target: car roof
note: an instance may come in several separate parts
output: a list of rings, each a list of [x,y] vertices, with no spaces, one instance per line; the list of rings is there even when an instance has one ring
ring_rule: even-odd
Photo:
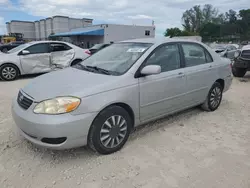
[[[189,42],[200,43],[200,42],[195,40],[189,39],[172,38],[168,38],[164,37],[162,38],[144,38],[134,39],[121,41],[121,43],[129,42],[140,43],[150,43],[157,44],[171,42]]]
[[[29,44],[33,44],[46,43],[54,43],[52,42],[59,43],[67,43],[63,41],[56,41],[46,40],[44,41],[35,41],[29,42]]]

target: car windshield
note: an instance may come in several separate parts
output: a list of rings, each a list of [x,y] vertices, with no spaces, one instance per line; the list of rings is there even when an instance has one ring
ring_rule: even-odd
[[[149,47],[153,45],[152,43],[134,43],[130,42],[132,43],[119,43],[113,44],[107,47],[83,61],[81,64],[82,65],[86,67],[93,67],[97,70],[98,69],[103,69],[110,72],[110,74],[117,75],[121,75],[125,73],[141,56]]]
[[[8,53],[15,53],[29,46],[29,44],[23,44],[21,45],[20,45],[8,51]]]

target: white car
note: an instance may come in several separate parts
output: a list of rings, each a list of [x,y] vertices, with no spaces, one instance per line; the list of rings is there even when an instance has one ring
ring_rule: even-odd
[[[8,81],[15,80],[20,75],[43,73],[49,72],[55,70],[59,68],[63,68],[71,66],[76,64],[87,58],[89,55],[85,53],[83,49],[76,46],[72,44],[66,42],[56,41],[38,41],[36,42],[32,42],[21,45],[11,50],[6,54],[0,54],[0,79]]]

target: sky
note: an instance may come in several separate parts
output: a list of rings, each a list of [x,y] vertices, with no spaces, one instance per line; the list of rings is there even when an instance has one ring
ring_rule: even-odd
[[[0,34],[6,33],[6,27],[5,22],[12,20],[18,20],[33,21],[52,16],[58,15],[75,17],[76,18],[90,18],[94,19],[93,24],[110,23],[145,25],[152,25],[152,20],[154,20],[157,35],[162,35],[167,28],[174,27],[181,27],[181,18],[184,11],[195,5],[203,5],[207,3],[211,4],[220,10],[220,12],[225,12],[231,9],[237,10],[250,8],[249,0],[209,0],[211,1],[203,0],[155,0],[157,1],[149,0],[0,0]]]

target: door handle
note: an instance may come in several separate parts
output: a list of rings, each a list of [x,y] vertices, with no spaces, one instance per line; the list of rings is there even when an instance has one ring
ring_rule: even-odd
[[[181,72],[179,73],[178,74],[178,78],[182,78],[186,76],[183,74],[185,73]]]

